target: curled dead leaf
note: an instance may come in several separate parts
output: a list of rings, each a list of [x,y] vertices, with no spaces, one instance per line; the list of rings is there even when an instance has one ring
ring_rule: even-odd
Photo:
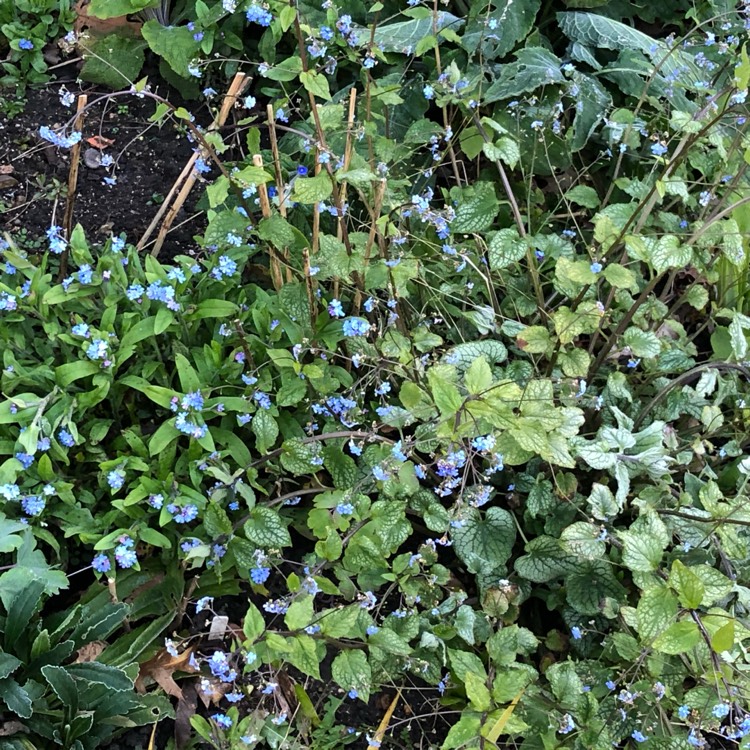
[[[100,135],[96,135],[90,137],[86,139],[86,142],[96,149],[102,150],[114,144],[116,142],[112,139],[109,139]]]
[[[194,673],[198,670],[189,664],[192,649],[188,648],[177,656],[173,656],[165,649],[161,650],[153,657],[141,665],[138,677],[135,682],[136,690],[141,693],[146,693],[146,680],[150,678],[154,681],[168,694],[179,699],[183,697],[182,691],[175,681],[173,676],[175,672]]]

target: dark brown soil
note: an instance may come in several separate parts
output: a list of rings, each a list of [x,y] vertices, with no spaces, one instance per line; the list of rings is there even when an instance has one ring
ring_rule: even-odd
[[[168,121],[160,127],[148,121],[157,106],[153,101],[128,95],[102,100],[87,111],[83,131],[84,139],[99,136],[115,142],[100,152],[111,156],[115,163],[109,168],[89,166],[81,159],[75,202],[74,221],[81,223],[93,241],[101,241],[110,235],[125,232],[130,243],[138,241],[194,150],[184,131]],[[56,127],[69,121],[74,115],[75,105],[67,109],[60,102],[60,81],[41,90],[29,91],[23,113],[9,120],[0,114],[0,164],[10,175],[0,175],[0,231],[8,232],[21,248],[32,250],[46,244],[45,230],[53,223],[61,225],[65,206],[71,152],[49,145],[38,136],[40,125]],[[184,207],[174,222],[164,246],[163,257],[190,252],[196,246],[193,237],[205,227],[203,214],[196,217],[196,204],[203,192],[199,183],[194,188]],[[90,86],[83,89],[91,103],[103,96],[104,92]],[[158,92],[178,106],[182,103],[174,92],[166,89]],[[90,148],[89,158],[98,152],[84,141],[81,153]],[[111,186],[104,184],[104,177],[116,177],[116,183]],[[81,90],[69,81],[66,88],[76,94]],[[204,104],[202,120],[209,119]]]

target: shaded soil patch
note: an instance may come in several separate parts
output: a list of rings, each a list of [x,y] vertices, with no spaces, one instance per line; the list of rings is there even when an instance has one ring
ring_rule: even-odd
[[[177,177],[192,154],[193,147],[183,130],[168,120],[160,126],[148,121],[155,109],[154,101],[133,96],[122,96],[100,102],[88,110],[83,130],[84,139],[95,137],[114,141],[101,151],[84,141],[75,202],[74,221],[81,223],[92,240],[101,241],[110,235],[125,232],[129,241],[136,242],[142,236]],[[0,231],[7,232],[22,249],[32,252],[46,246],[45,230],[53,223],[61,224],[64,212],[71,153],[48,144],[38,136],[39,126],[57,127],[71,120],[76,106],[67,108],[60,103],[60,82],[41,90],[29,91],[24,113],[10,120],[0,117],[0,165],[10,174],[0,175]],[[195,209],[203,191],[198,183],[175,221],[164,245],[162,258],[188,253],[195,248],[194,236],[205,227],[205,217]],[[104,93],[88,86],[83,90],[91,104]],[[114,161],[110,167],[94,166],[103,153]],[[177,106],[182,103],[173,91],[159,91]],[[204,107],[196,120],[205,126],[211,118]],[[67,89],[76,94],[80,91],[68,82]],[[115,184],[107,185],[104,178],[115,178]]]

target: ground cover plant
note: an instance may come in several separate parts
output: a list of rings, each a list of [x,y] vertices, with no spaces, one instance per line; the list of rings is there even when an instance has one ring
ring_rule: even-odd
[[[48,83],[45,94],[3,95],[4,129],[15,136],[0,155],[0,200],[5,214],[0,271],[0,749],[129,747],[170,748],[626,748],[750,747],[748,499],[750,142],[747,133],[749,5],[714,2],[643,7],[617,2],[333,3],[113,0],[0,2],[5,85]],[[143,162],[159,156],[159,137],[183,161],[157,192]],[[177,234],[187,204],[194,222]]]

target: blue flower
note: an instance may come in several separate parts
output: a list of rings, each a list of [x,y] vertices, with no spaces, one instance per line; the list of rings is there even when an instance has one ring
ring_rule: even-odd
[[[337,513],[343,516],[349,515],[353,514],[354,510],[354,506],[350,503],[339,503],[335,509]]]
[[[330,316],[338,318],[346,316],[345,315],[342,304],[338,299],[332,299],[328,306],[328,311]]]
[[[649,738],[643,734],[638,730],[634,730],[631,735],[634,740],[639,743],[645,742]]]
[[[677,709],[678,717],[682,720],[686,720],[690,713],[690,706],[686,705],[682,705]]]
[[[114,551],[116,561],[121,568],[125,569],[133,567],[137,562],[137,556],[135,551],[125,544],[124,543],[117,546]]]
[[[370,327],[370,323],[366,320],[362,318],[347,318],[343,324],[343,332],[346,337],[364,337],[369,333]]]
[[[94,339],[85,352],[91,360],[105,359],[108,353],[107,350],[107,342],[101,339]]]
[[[187,410],[189,409],[202,410],[204,406],[204,400],[199,390],[187,394],[182,398],[181,405],[182,409]]]
[[[423,87],[423,95],[425,99],[430,100],[434,99],[435,93],[433,87],[428,84]]]
[[[34,457],[26,452],[19,452],[15,454],[15,458],[22,464],[24,469],[28,469],[32,465],[34,461]]]
[[[230,717],[222,713],[218,713],[211,716],[212,720],[218,725],[223,728],[230,728],[233,723]]]
[[[37,516],[43,511],[46,505],[46,500],[40,496],[28,496],[22,499],[21,504],[24,512],[30,516]]]
[[[119,470],[112,470],[107,475],[107,481],[112,490],[116,492],[123,486],[125,480],[125,476],[123,472]]]
[[[329,41],[333,38],[334,34],[333,30],[327,26],[320,26],[320,33],[321,38],[325,41]]]
[[[65,136],[54,132],[47,126],[41,126],[39,130],[40,137],[58,147],[67,149],[81,141],[82,133],[78,132],[74,132],[69,136]]]
[[[248,22],[255,23],[265,27],[269,26],[273,19],[272,14],[266,9],[257,4],[253,3],[246,12],[246,17]]]
[[[58,433],[58,440],[63,446],[68,447],[73,447],[75,444],[75,440],[70,432],[65,429],[60,429]]]
[[[87,284],[91,283],[93,273],[90,264],[82,264],[77,274],[78,280],[81,284]]]
[[[83,322],[72,327],[71,331],[74,335],[81,336],[85,338],[89,338],[89,326]]]
[[[712,714],[715,718],[720,719],[726,717],[729,713],[730,709],[729,705],[725,703],[715,705],[712,709]]]
[[[582,632],[580,628],[576,626],[575,626],[571,628],[571,634],[573,638],[573,639],[577,640],[582,638]]]
[[[269,567],[259,566],[250,570],[250,575],[252,582],[259,585],[263,584],[267,581],[270,576],[271,570]]]
[[[25,38],[21,38],[18,43],[19,48],[23,50],[32,50],[34,47],[33,43],[29,40]]]
[[[608,680],[605,684],[605,685],[608,689],[609,690],[613,690],[616,688],[616,684],[613,680]]]
[[[198,517],[198,509],[195,505],[189,504],[183,506],[179,506],[175,504],[169,504],[167,507],[167,511],[173,516],[173,520],[177,523],[188,523]]]
[[[663,156],[668,150],[667,146],[661,143],[653,143],[650,149],[652,153],[656,156]]]
[[[105,554],[101,553],[93,558],[92,562],[92,566],[94,570],[100,573],[104,573],[108,572],[111,568],[111,563],[109,558]]]
[[[562,718],[558,729],[558,733],[565,734],[569,733],[575,728],[575,724],[571,716],[566,713]]]
[[[602,264],[598,262],[595,262],[590,265],[590,269],[592,273],[597,274],[601,272],[603,268]]]
[[[308,173],[308,169],[306,166],[302,165],[298,165],[296,169],[297,174],[301,176],[306,176]]]

